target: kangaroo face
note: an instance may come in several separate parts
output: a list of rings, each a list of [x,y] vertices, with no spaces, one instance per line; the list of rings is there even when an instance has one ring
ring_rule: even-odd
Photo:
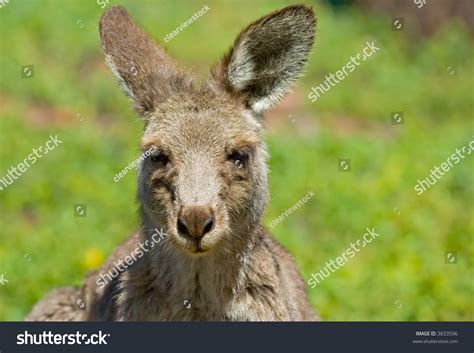
[[[126,11],[120,6],[112,7],[103,14],[100,23],[100,35],[107,62],[130,98],[136,111],[146,122],[141,144],[143,152],[154,146],[154,154],[142,162],[139,168],[138,192],[145,227],[165,227],[172,240],[172,244],[192,256],[201,256],[219,248],[230,253],[246,242],[259,222],[267,196],[266,150],[262,138],[263,113],[282,99],[300,75],[313,43],[315,19],[311,9],[299,5],[288,7],[257,20],[240,33],[228,54],[214,66],[208,79],[197,89],[194,84],[192,76],[177,65],[164,51],[136,26]]]
[[[235,104],[231,101],[201,93],[194,99],[189,99],[185,102],[171,101],[157,109],[147,126],[141,141],[141,147],[144,152],[154,146],[154,153],[142,163],[139,174],[139,197],[149,217],[165,227],[176,245],[191,253],[201,255],[218,245],[229,246],[233,239],[243,233],[247,224],[254,224],[261,214],[266,196],[266,156],[265,149],[260,139],[261,127],[245,108]],[[255,196],[257,189],[261,194],[260,198]]]

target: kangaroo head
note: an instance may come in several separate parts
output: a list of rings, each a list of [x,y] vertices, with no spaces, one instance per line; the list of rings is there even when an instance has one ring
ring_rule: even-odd
[[[208,79],[197,87],[191,75],[179,67],[162,49],[137,27],[124,8],[116,5],[105,12],[100,20],[100,35],[107,63],[120,82],[138,114],[144,119],[145,125],[141,146],[143,151],[154,149],[150,157],[143,160],[139,166],[138,191],[145,228],[164,227],[172,240],[172,245],[192,256],[202,256],[217,248],[232,250],[238,244],[246,244],[260,220],[267,197],[267,184],[266,149],[262,137],[263,113],[283,98],[300,75],[313,43],[315,20],[312,10],[304,6],[291,6],[270,14],[254,22],[240,33],[228,54],[214,66]]]

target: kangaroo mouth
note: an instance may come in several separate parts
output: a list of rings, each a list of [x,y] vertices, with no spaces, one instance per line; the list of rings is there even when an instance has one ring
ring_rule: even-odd
[[[208,250],[202,248],[201,240],[199,239],[197,239],[196,242],[196,246],[193,252],[193,253],[198,254],[203,254],[207,252]]]

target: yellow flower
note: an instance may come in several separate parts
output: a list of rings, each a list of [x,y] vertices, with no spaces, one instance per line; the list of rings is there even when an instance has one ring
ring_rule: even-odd
[[[104,255],[103,255],[102,251],[96,248],[91,248],[86,251],[83,262],[83,263],[87,270],[92,269],[97,269],[102,263],[104,259]]]

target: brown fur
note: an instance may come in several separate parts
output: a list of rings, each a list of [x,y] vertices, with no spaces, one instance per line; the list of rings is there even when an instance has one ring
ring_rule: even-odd
[[[32,310],[25,319],[27,321],[83,321],[85,317],[85,313],[83,305],[85,305],[81,300],[80,290],[76,288],[66,287],[57,289],[48,294],[43,300],[36,304]]]
[[[228,54],[212,69],[210,77],[199,87],[195,87],[191,76],[177,66],[162,49],[137,27],[122,7],[112,7],[101,16],[100,31],[103,48],[109,65],[124,87],[138,113],[144,118],[145,128],[141,142],[143,152],[152,146],[156,148],[153,156],[144,160],[139,166],[138,189],[142,222],[141,231],[122,244],[101,269],[87,278],[81,292],[86,302],[86,320],[316,320],[315,315],[308,302],[304,284],[291,257],[259,224],[268,197],[267,172],[262,114],[281,100],[300,75],[313,43],[315,19],[311,9],[298,5],[288,7],[261,18],[242,31]],[[135,251],[140,243],[151,242],[154,230],[163,228],[167,235],[102,288],[98,287],[102,276],[114,267],[114,263]]]

